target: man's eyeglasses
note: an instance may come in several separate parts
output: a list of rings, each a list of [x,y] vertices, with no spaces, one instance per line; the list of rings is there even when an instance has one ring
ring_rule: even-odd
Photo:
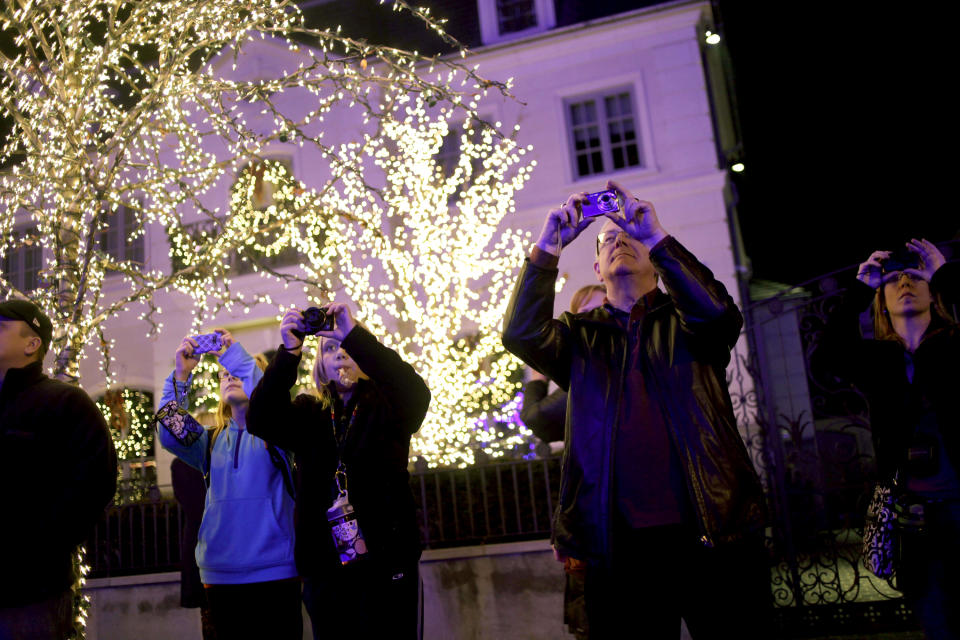
[[[602,248],[614,243],[620,234],[625,234],[626,232],[619,230],[609,230],[600,234],[597,238],[597,251],[598,255]]]

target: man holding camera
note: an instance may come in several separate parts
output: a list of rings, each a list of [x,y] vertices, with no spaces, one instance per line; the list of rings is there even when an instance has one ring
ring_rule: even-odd
[[[652,638],[679,637],[681,616],[693,637],[761,637],[770,594],[762,544],[764,513],[761,487],[738,430],[724,373],[743,321],[731,297],[710,271],[662,228],[652,203],[640,201],[611,180],[606,187],[617,195],[619,210],[586,213],[593,200],[583,193],[571,195],[561,207],[549,212],[538,240],[523,268],[505,319],[503,341],[506,348],[568,390],[566,450],[562,471],[560,502],[554,520],[554,544],[560,555],[587,563],[585,595],[591,638],[625,637],[627,629]],[[607,287],[606,303],[592,311],[552,318],[559,252],[599,217],[606,217],[597,240],[596,275]]]
[[[81,388],[48,378],[41,367],[52,338],[52,322],[34,303],[24,300],[10,300],[0,303],[0,486],[3,490],[4,526],[0,528],[3,574],[0,584],[0,639],[65,639],[73,627],[73,555],[113,496],[116,488],[117,462],[113,443],[101,412]]]

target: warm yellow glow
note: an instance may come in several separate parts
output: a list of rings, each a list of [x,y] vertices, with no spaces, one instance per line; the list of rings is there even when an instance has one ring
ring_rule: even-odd
[[[523,436],[501,409],[516,398],[518,361],[501,349],[499,329],[510,286],[530,239],[503,223],[534,164],[515,141],[517,126],[506,136],[482,121],[477,109],[488,92],[509,97],[509,84],[484,79],[458,56],[433,58],[353,40],[335,30],[306,29],[298,9],[282,0],[227,0],[97,3],[69,0],[5,3],[0,11],[0,28],[13,34],[18,52],[12,59],[0,54],[0,106],[16,124],[0,155],[12,168],[0,178],[0,260],[30,246],[43,247],[44,267],[37,290],[16,293],[14,284],[0,279],[0,294],[29,293],[47,310],[59,330],[52,346],[58,375],[76,378],[84,345],[97,343],[108,386],[115,386],[113,340],[104,335],[104,323],[122,313],[136,313],[154,334],[164,329],[156,292],[177,292],[191,300],[196,331],[209,330],[210,320],[220,311],[271,313],[293,301],[325,302],[335,295],[357,303],[359,318],[422,373],[433,393],[431,410],[412,451],[434,465],[468,465],[480,449],[497,456]],[[120,222],[124,210],[133,214],[123,240],[167,234],[170,264],[154,255],[148,265],[101,249],[100,232]],[[244,50],[264,42],[282,44],[296,64],[257,80],[242,79]],[[310,176],[293,174],[266,152],[302,148],[311,153]],[[412,12],[445,40],[455,43],[428,12],[394,0],[392,9]],[[325,139],[329,123],[357,122],[353,139]],[[458,139],[459,152],[442,162],[437,154],[450,135]],[[230,203],[211,204],[211,193],[231,184]],[[292,287],[289,299],[273,300],[273,280]],[[293,250],[296,264],[278,265],[277,259]],[[216,390],[207,387],[203,399],[213,402]],[[271,198],[259,197],[268,184]]]

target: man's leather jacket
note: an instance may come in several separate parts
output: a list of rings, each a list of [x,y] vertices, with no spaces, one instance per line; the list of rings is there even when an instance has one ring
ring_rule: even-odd
[[[762,489],[738,430],[726,382],[725,369],[742,325],[742,317],[731,297],[710,271],[674,239],[668,236],[650,251],[650,258],[666,291],[641,320],[640,330],[651,397],[658,398],[673,444],[681,460],[702,543],[707,546],[734,540],[765,525]],[[627,361],[627,334],[604,306],[582,314],[565,313],[558,319],[552,318],[557,270],[541,267],[527,259],[505,317],[503,340],[505,347],[568,391],[566,445],[562,467],[559,504],[554,519],[554,542],[560,553],[592,562],[603,562],[611,559],[615,441]]]

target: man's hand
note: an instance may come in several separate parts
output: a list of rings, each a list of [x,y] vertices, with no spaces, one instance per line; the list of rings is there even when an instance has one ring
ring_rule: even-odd
[[[199,356],[194,356],[194,350],[199,347],[195,339],[189,335],[184,337],[175,354],[175,365],[174,378],[179,381],[186,382],[189,378],[190,374],[199,362]]]
[[[570,195],[565,203],[548,213],[540,236],[536,244],[542,250],[559,257],[561,249],[571,242],[597,218],[582,218],[578,205],[587,204],[588,200],[585,192]]]
[[[354,327],[356,322],[348,306],[342,303],[332,303],[326,306],[325,311],[328,317],[333,316],[334,320],[333,329],[329,331],[319,331],[316,335],[329,338],[342,342]]]
[[[943,255],[934,244],[925,239],[918,240],[914,238],[905,244],[909,250],[920,256],[920,267],[917,269],[905,269],[905,272],[912,276],[922,278],[928,282],[932,279],[933,275],[946,261]]]
[[[632,238],[639,241],[649,249],[653,247],[668,235],[663,228],[660,223],[652,203],[635,198],[631,193],[612,180],[607,180],[607,189],[617,192],[624,203],[623,218],[616,212],[607,212],[602,214],[613,221]]]
[[[303,340],[292,332],[297,331],[302,331],[303,327],[302,323],[303,319],[302,313],[294,307],[285,313],[281,321],[280,330],[282,342],[287,351],[295,355],[299,355],[301,351]]]

